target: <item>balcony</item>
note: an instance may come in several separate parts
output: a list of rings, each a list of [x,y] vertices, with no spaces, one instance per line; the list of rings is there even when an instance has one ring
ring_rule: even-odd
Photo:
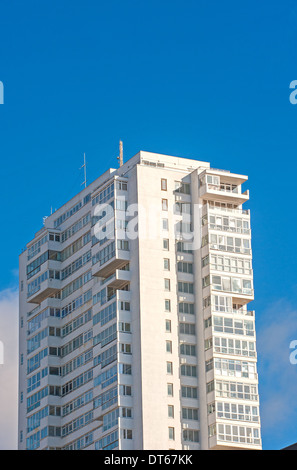
[[[117,290],[118,289],[123,289],[126,285],[130,283],[131,279],[131,275],[130,271],[125,270],[121,269],[117,269],[115,275],[113,276],[107,286]]]
[[[230,437],[226,435],[226,440],[224,440],[216,439],[215,436],[209,439],[209,450],[251,450],[249,449],[257,450],[261,450],[262,448],[260,439],[255,440],[251,440],[251,442],[230,442]],[[257,443],[254,442],[257,441]]]
[[[93,416],[93,421],[96,422],[97,422],[98,427],[102,427],[103,425],[103,417],[104,411],[102,411],[102,406],[97,407],[99,408],[94,409]]]
[[[210,305],[208,306],[203,308],[205,318],[207,318],[212,314],[216,315],[219,314],[228,314],[241,317],[243,316],[250,317],[253,319],[255,316],[255,311],[243,309],[244,308],[235,309],[231,307],[224,306],[220,307],[216,305]]]
[[[243,288],[237,290],[233,290],[226,288],[222,288],[217,286],[213,284],[209,286],[212,294],[220,294],[221,292],[227,294],[229,294],[232,298],[232,302],[235,304],[240,304],[244,305],[248,303],[253,300],[254,300],[254,291],[251,287],[247,289]]]
[[[243,193],[240,192],[241,188],[232,184],[225,183],[215,184],[205,183],[200,189],[200,197],[206,200],[214,200],[223,202],[227,202],[231,203],[235,205],[240,205],[249,200],[249,192],[248,190]]]
[[[33,292],[28,295],[27,302],[30,303],[39,304],[44,300],[50,296],[55,294],[61,290],[61,285],[60,280],[50,278],[41,283],[38,287],[35,288]]]
[[[237,293],[233,292],[232,294],[232,298],[234,303],[241,303],[245,305],[246,304],[254,300],[254,290],[252,289],[248,292]]]
[[[119,249],[113,241],[112,243],[103,249],[98,252],[93,258],[92,275],[104,278],[111,276],[116,270],[121,268],[125,266],[130,259],[130,255],[128,250]],[[120,281],[120,277],[117,279]]]
[[[253,449],[261,450],[261,443],[260,430],[258,426],[255,427],[252,423],[242,422],[239,425],[238,421],[222,420],[216,418],[212,419],[211,428],[215,430],[213,435],[209,437],[209,450],[242,450]]]
[[[238,246],[226,245],[218,243],[209,243],[209,247],[210,251],[214,250],[215,251],[221,251],[226,252],[229,254],[240,254],[251,255],[251,249],[243,246]]]
[[[124,290],[118,289],[116,292],[116,298],[118,303],[121,302],[125,302],[130,303],[131,301],[131,291]],[[128,310],[127,310],[125,311],[130,311]]]
[[[244,209],[234,208],[232,204],[222,204],[219,202],[210,201],[209,203],[205,203],[203,206],[202,211],[202,216],[205,216],[208,212],[211,214],[216,214],[217,210],[218,211],[218,215],[223,215],[222,212],[225,213],[243,216],[250,216],[250,211]]]

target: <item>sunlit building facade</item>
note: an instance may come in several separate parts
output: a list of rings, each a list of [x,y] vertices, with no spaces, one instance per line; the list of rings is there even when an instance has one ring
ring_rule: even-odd
[[[261,449],[255,322],[255,314],[247,306],[254,298],[251,241],[250,212],[242,206],[249,200],[249,191],[241,192],[246,176],[212,168],[206,162],[145,152],[140,152],[117,169],[110,169],[43,221],[44,225],[20,256],[20,290],[19,449],[117,449],[121,450],[162,449],[174,450],[225,449]]]

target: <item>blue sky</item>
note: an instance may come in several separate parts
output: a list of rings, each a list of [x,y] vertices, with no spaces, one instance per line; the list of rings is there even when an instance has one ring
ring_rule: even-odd
[[[121,138],[124,143],[124,158],[129,158],[141,150],[200,159],[211,162],[211,166],[249,175],[250,207],[252,214],[255,292],[253,307],[257,315],[259,370],[264,448],[279,448],[297,441],[296,418],[297,367],[289,363],[289,342],[297,337],[297,321],[296,230],[296,147],[297,107],[289,102],[289,83],[297,78],[297,6],[295,1],[219,1],[185,0],[140,1],[50,0],[39,1],[1,0],[0,5],[0,81],[4,82],[5,102],[0,107],[0,140],[2,213],[0,291],[5,309],[17,284],[18,253],[42,225],[42,218],[61,205],[81,189],[83,153],[87,156],[89,182],[111,166],[117,166],[118,143]]]

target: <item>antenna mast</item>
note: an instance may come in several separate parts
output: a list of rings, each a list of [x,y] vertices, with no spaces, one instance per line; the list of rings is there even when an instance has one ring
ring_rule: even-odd
[[[119,143],[119,157],[116,158],[119,160],[119,166],[121,167],[123,164],[123,143],[121,140]]]
[[[87,183],[86,168],[86,161],[85,152],[84,154],[84,163],[80,169],[84,168],[84,180],[82,184],[83,185],[84,185],[86,189]]]

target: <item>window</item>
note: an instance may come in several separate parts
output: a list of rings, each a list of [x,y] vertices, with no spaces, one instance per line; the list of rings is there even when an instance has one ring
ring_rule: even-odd
[[[172,383],[168,383],[167,386],[167,395],[172,397],[173,395],[173,385]]]
[[[197,334],[195,332],[195,323],[185,323],[181,322],[179,325],[179,329],[181,334],[193,335]]]
[[[181,355],[196,356],[196,346],[192,344],[190,344],[182,343],[180,346],[180,353]]]
[[[130,302],[122,301],[120,301],[119,304],[120,310],[126,311],[130,311]]]
[[[253,406],[233,403],[217,402],[216,406],[217,412],[217,417],[220,418],[236,420],[247,421],[258,423],[259,421],[259,410],[257,406]]]
[[[123,322],[119,322],[118,327],[120,332],[129,333],[131,333],[131,324],[129,323]]]
[[[248,295],[252,295],[252,284],[251,280],[236,278],[227,277],[212,275],[212,279],[213,289],[220,290],[228,292],[242,293]],[[203,286],[204,288],[209,280],[209,276],[203,279]]]
[[[245,260],[241,258],[235,257],[216,255],[212,254],[210,259],[211,267],[216,270],[220,271],[251,275],[252,273],[252,267],[251,260]],[[208,256],[205,258],[209,258]]]
[[[254,428],[242,426],[229,425],[225,424],[218,424],[218,428],[217,433],[220,440],[224,440],[228,441],[260,445],[260,434],[258,428]]]
[[[182,408],[182,418],[186,420],[193,420],[198,421],[198,409],[196,408]]]
[[[162,199],[162,210],[164,211],[168,211],[168,200],[166,199]]]
[[[132,408],[122,407],[121,412],[122,410],[121,416],[124,418],[132,418]]]
[[[209,263],[209,255],[205,256],[202,260],[202,268],[208,265]]]
[[[181,389],[181,393],[183,398],[188,398],[192,399],[192,398],[196,399],[198,396],[197,387],[186,386],[182,386]]]
[[[169,249],[169,239],[163,239],[163,249],[168,251]]]
[[[174,440],[175,438],[175,432],[174,427],[170,427],[168,428],[169,436],[169,440]]]
[[[182,364],[181,367],[181,375],[184,376],[193,377],[197,377],[197,370],[196,366],[186,365],[188,364]]]
[[[215,383],[216,396],[223,398],[233,398],[241,400],[241,399],[254,401],[258,401],[258,394],[257,385],[253,384],[248,384],[236,381],[228,381],[224,380],[224,381],[217,380]]]
[[[188,273],[192,274],[193,272],[193,264],[188,262],[178,262],[177,264],[178,272]]]
[[[226,215],[222,217],[218,215],[209,215],[209,224],[211,229],[219,230],[223,231],[240,233],[242,234],[246,234],[250,232],[249,220],[244,219]]]
[[[220,184],[220,178],[217,176],[207,174],[206,177],[206,181],[209,185],[210,184],[217,186]],[[204,185],[205,180],[203,177],[201,180],[201,181]]]
[[[213,344],[213,338],[211,337],[205,340],[205,349],[206,351],[211,348],[212,348]]]
[[[169,271],[170,269],[170,260],[168,258],[164,258],[164,270],[165,270]]]
[[[161,190],[166,191],[167,191],[167,179],[163,179],[162,177],[161,182]]]
[[[174,406],[172,405],[168,405],[168,418],[174,418]]]
[[[207,360],[205,363],[205,368],[206,372],[207,372],[213,369],[213,359],[209,359],[211,360]]]
[[[123,429],[122,431],[123,439],[133,439],[133,437],[132,430],[128,429]]]
[[[205,329],[210,327],[211,325],[212,327],[212,319],[213,318],[209,317],[208,318],[204,320],[204,327]]]
[[[202,287],[204,288],[210,285],[210,275],[208,275],[202,279]],[[213,276],[213,280],[214,278],[216,276]]]
[[[165,322],[165,326],[166,332],[169,332],[170,334],[171,330],[171,320],[166,319]]]
[[[208,304],[209,305],[205,305],[205,308],[210,305],[211,305],[212,309],[216,311],[227,312],[231,313],[232,311],[232,299],[233,298],[219,295],[211,295],[211,301],[209,297]]]
[[[179,313],[190,314],[194,314],[194,304],[190,303],[189,303],[181,302],[183,303],[179,303]]]
[[[226,354],[246,356],[251,357],[256,357],[255,343],[250,341],[240,340],[229,338],[214,337],[214,351],[220,353]]]
[[[252,380],[257,379],[256,368],[256,364],[252,362],[232,360],[226,359],[221,359],[215,358],[214,363],[215,361],[215,371],[216,375],[243,378],[248,378]]]
[[[168,353],[172,353],[172,341],[167,340],[166,343],[166,352]]]
[[[211,437],[215,435],[216,435],[216,424],[214,424],[208,427],[208,436]]]
[[[127,343],[121,343],[120,346],[120,352],[124,353],[125,354],[132,354],[131,344]]]
[[[170,312],[171,310],[171,303],[169,299],[165,299],[165,310],[166,312]]]
[[[207,393],[212,393],[210,392],[214,391],[214,380],[213,380],[209,382],[208,381],[206,388]]]
[[[116,184],[117,189],[126,191],[127,189],[127,183],[122,181],[117,181]]]
[[[164,231],[168,231],[168,219],[164,218],[162,220],[162,228]]]
[[[178,241],[177,242],[177,252],[186,253],[193,253],[192,248],[192,244],[191,242],[189,243]]]
[[[127,385],[119,385],[119,394],[122,396],[132,396],[132,387]]]
[[[254,336],[255,332],[254,331],[254,322],[250,320],[242,320],[225,317],[213,316],[214,331],[218,332],[222,332],[232,334],[251,336]]]
[[[183,432],[183,439],[184,441],[195,442],[199,442],[199,431],[195,430],[188,429],[184,429]]]
[[[194,290],[193,285],[193,283],[183,282],[178,282],[178,292],[184,293],[188,293],[193,294]]]
[[[207,412],[208,414],[212,414],[215,413],[215,404],[214,402],[212,403],[207,405]]]
[[[174,206],[174,213],[178,215],[185,214],[191,214],[191,204],[183,202],[176,202]]]
[[[190,184],[188,183],[184,183],[175,181],[175,192],[180,193],[186,194],[190,194]]]
[[[49,374],[52,375],[58,375],[56,376],[60,375],[60,371],[59,367],[49,367]]]
[[[172,375],[173,373],[173,363],[171,362],[167,362],[166,365],[167,374]]]
[[[236,238],[232,236],[220,235],[214,234],[210,234],[210,244],[211,248],[222,251],[226,251],[234,253],[241,253],[250,254],[250,240],[246,239]],[[203,246],[208,243],[207,237],[202,243]]]
[[[132,373],[132,366],[133,365],[129,364],[120,363],[119,366],[119,372],[120,374],[131,375]]]
[[[120,250],[129,251],[129,242],[126,240],[119,240],[118,238],[117,243],[117,248]]]
[[[164,287],[165,291],[170,291],[170,279],[164,279]]]

